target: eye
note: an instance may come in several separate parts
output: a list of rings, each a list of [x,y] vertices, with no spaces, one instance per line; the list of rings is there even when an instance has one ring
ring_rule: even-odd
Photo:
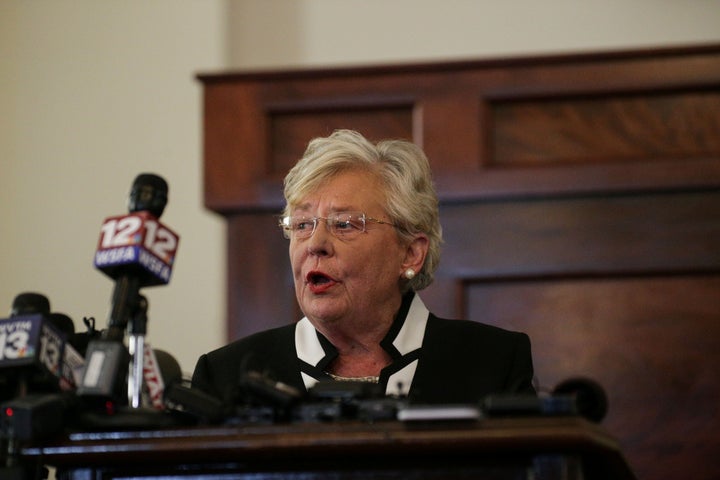
[[[363,222],[360,215],[347,213],[339,213],[332,217],[332,228],[335,233],[341,235],[347,235],[363,231]]]
[[[333,228],[337,231],[350,230],[354,227],[349,219],[336,219],[333,224]]]
[[[296,218],[292,219],[291,225],[291,229],[295,231],[299,231],[312,230],[314,225],[314,221],[312,219],[308,219],[304,217]]]

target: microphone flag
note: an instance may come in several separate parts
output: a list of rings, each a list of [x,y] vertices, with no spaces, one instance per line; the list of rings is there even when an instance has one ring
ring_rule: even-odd
[[[0,320],[0,369],[11,368],[21,370],[25,368],[38,372],[46,377],[58,380],[63,378],[65,358],[66,336],[41,314],[34,314],[30,315],[22,315]]]
[[[106,218],[102,226],[94,261],[94,266],[110,277],[116,279],[123,275],[131,274],[139,277],[141,287],[165,284],[169,283],[175,257],[177,252],[179,237],[176,233],[162,223],[149,211],[139,211],[134,213]]]

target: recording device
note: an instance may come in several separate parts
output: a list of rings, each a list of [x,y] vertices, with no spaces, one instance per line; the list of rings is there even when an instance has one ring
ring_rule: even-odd
[[[0,454],[0,477],[4,480],[23,480],[47,478],[48,471],[43,465],[24,461],[20,453],[20,445],[24,442],[43,440],[61,432],[64,428],[66,415],[74,402],[75,397],[71,392],[47,394],[31,394],[8,401],[0,404],[0,444],[3,448]]]
[[[50,394],[32,394],[6,402],[0,405],[0,433],[3,438],[21,441],[35,441],[45,439],[62,431],[66,426],[65,417],[69,409],[73,408],[76,402],[76,397],[70,392]]]
[[[122,405],[126,402],[135,408],[140,408],[143,376],[144,346],[147,318],[147,300],[140,293],[140,288],[167,284],[170,279],[179,240],[178,235],[158,220],[167,204],[168,186],[164,179],[154,174],[144,173],[137,176],[132,184],[128,200],[128,214],[106,218],[102,226],[94,261],[94,266],[115,281],[108,327],[103,333],[101,339],[90,342],[86,356],[88,365],[78,390],[81,396],[112,399]],[[125,347],[124,338],[129,325],[129,349]]]

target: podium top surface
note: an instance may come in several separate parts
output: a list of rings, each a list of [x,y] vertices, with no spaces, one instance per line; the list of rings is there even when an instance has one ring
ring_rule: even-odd
[[[529,418],[496,418],[467,421],[398,422],[394,421],[365,422],[294,423],[280,424],[174,428],[147,430],[73,432],[52,441],[23,447],[22,455],[31,458],[42,458],[45,463],[59,467],[76,468],[83,466],[118,465],[130,461],[134,464],[213,464],[225,462],[240,462],[260,466],[264,463],[326,461],[330,458],[338,464],[355,460],[372,458],[377,461],[400,461],[411,458],[426,461],[451,458],[461,461],[480,461],[484,458],[531,458],[538,455],[569,455],[591,461],[619,479],[634,478],[624,459],[618,442],[600,426],[578,417]]]

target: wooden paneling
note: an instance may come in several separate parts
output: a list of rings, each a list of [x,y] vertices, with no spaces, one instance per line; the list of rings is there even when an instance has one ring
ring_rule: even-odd
[[[630,162],[686,161],[720,156],[720,138],[717,134],[720,130],[720,91],[699,92],[690,91],[641,94],[570,98],[497,102],[491,107],[492,140],[488,166],[497,167],[582,164]]]
[[[388,103],[380,105],[365,105],[355,107],[351,105],[337,106],[332,109],[315,109],[307,111],[300,106],[286,111],[274,111],[270,113],[270,135],[269,174],[284,177],[288,170],[295,164],[302,154],[310,138],[329,135],[333,130],[341,128],[361,129],[368,138],[378,140],[390,137],[412,139],[412,125],[413,108],[412,104],[398,105]]]
[[[692,479],[713,479],[720,467],[712,454],[718,447],[718,326],[720,322],[720,57],[720,45],[690,48],[390,66],[204,75],[205,204],[228,219],[228,340],[298,319],[286,244],[273,217],[282,207],[282,176],[302,153],[308,140],[338,128],[355,128],[374,140],[390,137],[412,139],[425,149],[434,171],[445,238],[441,263],[434,284],[421,294],[432,310],[445,317],[463,317],[526,331],[531,336],[539,381],[547,389],[568,376],[587,375],[603,383],[611,399],[607,425],[629,451],[629,460],[641,479],[675,478],[680,473]]]
[[[603,386],[608,396],[609,408],[604,424],[610,431],[621,433],[623,450],[644,474],[642,478],[676,478],[690,466],[694,478],[711,478],[720,471],[720,438],[717,433],[720,410],[720,327],[717,304],[720,297],[720,275],[657,275],[659,276],[543,279],[507,282],[466,282],[467,317],[529,333],[532,339],[537,381],[547,391],[564,379],[578,376],[593,378]]]

